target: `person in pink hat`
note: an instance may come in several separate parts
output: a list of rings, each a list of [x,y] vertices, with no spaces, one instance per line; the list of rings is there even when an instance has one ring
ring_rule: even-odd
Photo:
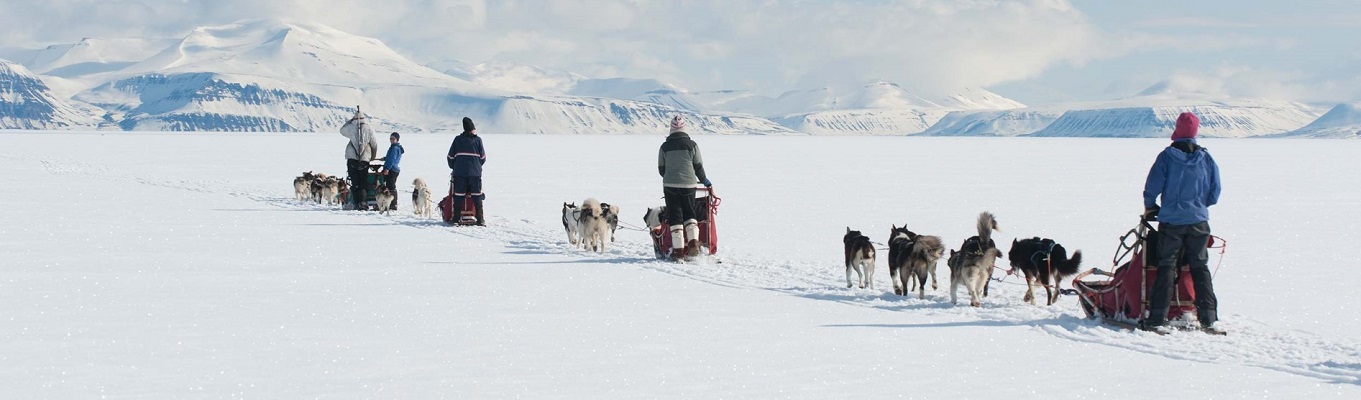
[[[686,120],[680,115],[675,115],[670,122],[669,135],[659,150],[658,167],[659,173],[663,178],[663,191],[666,207],[666,219],[671,226],[672,250],[671,259],[676,260],[689,256],[698,255],[699,249],[698,243],[699,233],[695,205],[696,185],[701,184],[707,187],[712,185],[706,175],[700,150],[698,146],[686,132]]]
[[[1217,203],[1221,190],[1218,166],[1207,150],[1196,143],[1200,120],[1193,113],[1185,112],[1178,117],[1172,137],[1172,143],[1159,154],[1148,175],[1143,193],[1146,219],[1158,221],[1155,259],[1158,270],[1150,295],[1149,315],[1144,321],[1143,329],[1156,330],[1165,324],[1177,266],[1189,264],[1195,292],[1195,304],[1202,329],[1214,333],[1223,333],[1213,326],[1217,319],[1217,302],[1207,264],[1208,256],[1207,246],[1211,232],[1209,224],[1209,207]]]

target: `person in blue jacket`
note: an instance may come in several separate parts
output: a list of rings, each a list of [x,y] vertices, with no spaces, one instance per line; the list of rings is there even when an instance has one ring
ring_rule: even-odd
[[[453,198],[453,209],[456,215],[464,206],[464,195],[471,195],[474,204],[476,224],[480,226],[485,225],[483,209],[483,201],[485,197],[482,191],[482,167],[486,161],[486,154],[480,137],[476,135],[476,129],[472,120],[467,117],[462,118],[463,132],[455,138],[451,145],[447,158],[448,164],[452,171],[451,176],[451,194]]]
[[[384,161],[383,169],[381,173],[385,176],[385,185],[394,195],[391,203],[390,210],[397,210],[397,198],[401,196],[395,196],[398,177],[400,173],[400,164],[401,158],[404,153],[404,149],[399,142],[401,135],[397,132],[392,132],[390,136],[390,146],[385,156],[378,159]]]
[[[1193,113],[1185,112],[1179,116],[1171,138],[1173,142],[1159,154],[1148,174],[1143,195],[1146,219],[1159,221],[1155,259],[1158,270],[1156,278],[1150,293],[1150,310],[1142,328],[1153,330],[1165,325],[1177,266],[1189,264],[1195,292],[1195,304],[1201,328],[1214,333],[1222,332],[1213,326],[1217,319],[1217,299],[1214,293],[1208,263],[1208,242],[1211,234],[1208,208],[1217,204],[1221,191],[1219,169],[1212,156],[1196,142],[1199,120]],[[1161,197],[1161,206],[1156,202]]]

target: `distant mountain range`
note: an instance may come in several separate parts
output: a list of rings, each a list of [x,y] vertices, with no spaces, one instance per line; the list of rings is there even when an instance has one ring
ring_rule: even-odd
[[[1167,135],[1178,113],[1191,110],[1202,117],[1202,135],[1224,137],[1287,136],[1312,137],[1355,137],[1361,125],[1356,104],[1342,104],[1320,118],[1320,109],[1298,103],[1188,95],[1162,84],[1130,98],[1107,102],[1031,108],[981,88],[962,89],[953,93],[933,93],[911,89],[894,82],[876,81],[850,87],[794,90],[772,98],[741,90],[692,91],[655,79],[595,78],[531,66],[505,63],[468,64],[453,60],[420,65],[374,39],[356,36],[321,24],[260,20],[196,29],[181,39],[90,39],[38,49],[3,49],[0,53],[0,77],[10,84],[0,87],[0,129],[104,129],[170,131],[335,131],[358,105],[385,130],[423,132],[459,130],[462,116],[474,118],[485,133],[567,133],[660,134],[673,114],[685,115],[698,134],[793,134],[862,135],[1142,137]]]

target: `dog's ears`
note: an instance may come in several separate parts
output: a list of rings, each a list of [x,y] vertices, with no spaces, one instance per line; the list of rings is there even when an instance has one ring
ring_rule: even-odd
[[[846,231],[847,233],[851,232],[851,229],[848,227],[846,227]]]

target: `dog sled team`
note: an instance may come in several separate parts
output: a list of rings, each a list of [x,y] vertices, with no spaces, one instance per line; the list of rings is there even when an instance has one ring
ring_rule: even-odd
[[[1066,248],[1052,239],[1035,237],[1013,241],[1006,255],[1010,265],[1006,273],[1023,275],[1027,289],[1022,301],[1035,303],[1035,285],[1045,288],[1047,306],[1058,301],[1061,280],[1077,275],[1073,282],[1084,311],[1109,323],[1166,334],[1169,329],[1197,327],[1207,333],[1221,335],[1226,333],[1217,327],[1217,302],[1208,265],[1208,249],[1215,245],[1208,223],[1208,208],[1217,204],[1221,189],[1218,166],[1207,151],[1196,143],[1199,119],[1188,111],[1178,116],[1170,145],[1160,152],[1147,176],[1143,196],[1144,210],[1139,227],[1125,236],[1137,236],[1137,244],[1121,243],[1121,248],[1137,254],[1135,259],[1118,267],[1114,273],[1095,269],[1079,275],[1083,253],[1075,250],[1070,257]],[[958,250],[951,250],[946,263],[950,272],[950,299],[956,304],[959,285],[965,287],[971,306],[980,307],[982,297],[986,297],[993,268],[1003,252],[990,237],[999,228],[995,216],[985,211],[977,219],[977,235],[965,240]],[[920,300],[925,297],[926,279],[930,277],[932,290],[936,289],[935,265],[945,254],[939,237],[919,234],[894,224],[890,229],[887,260],[895,294],[904,296],[915,290]],[[848,228],[843,240],[847,287],[872,288],[876,250],[874,242],[860,232]],[[1084,277],[1096,274],[1113,278],[1098,282],[1082,281]],[[1174,328],[1171,319],[1180,317],[1182,321]],[[1159,222],[1156,230],[1149,222]]]
[[[938,289],[936,274],[937,266],[946,249],[940,237],[915,233],[907,228],[893,225],[889,234],[887,259],[890,278],[895,294],[905,296],[916,290],[918,299],[924,299],[928,276],[933,290]],[[958,303],[959,286],[963,286],[970,299],[970,306],[981,306],[981,298],[986,296],[991,273],[1002,254],[991,237],[992,232],[1000,230],[996,219],[989,211],[979,214],[976,224],[978,235],[966,239],[957,250],[951,250],[946,262],[949,269],[949,292],[952,303]],[[1077,274],[1081,261],[1081,252],[1076,250],[1070,259],[1065,248],[1052,240],[1035,237],[1021,240],[1014,240],[1008,254],[1011,270],[1023,274],[1028,289],[1023,301],[1034,303],[1034,287],[1038,285],[1046,289],[1046,305],[1052,305],[1058,298],[1058,284],[1061,279]],[[872,289],[876,257],[876,247],[869,237],[848,227],[844,238],[846,279],[848,288],[857,286]]]
[[[1170,145],[1159,154],[1146,179],[1143,198],[1145,210],[1140,222],[1149,229],[1140,231],[1149,262],[1142,264],[1154,281],[1083,283],[1079,279],[1073,280],[1088,313],[1105,318],[1120,317],[1096,296],[1126,285],[1125,292],[1136,291],[1143,302],[1132,324],[1141,329],[1163,332],[1168,328],[1174,281],[1184,269],[1192,282],[1182,291],[1193,291],[1195,316],[1201,329],[1213,333],[1224,333],[1215,327],[1217,303],[1207,265],[1210,236],[1207,208],[1217,203],[1220,191],[1219,170],[1210,154],[1195,142],[1200,121],[1190,112],[1179,115]],[[714,196],[698,145],[687,135],[685,119],[677,114],[670,122],[668,136],[658,151],[658,167],[665,205],[647,209],[644,218],[658,258],[680,261],[689,260],[717,252],[716,209],[720,199]],[[886,258],[894,293],[903,297],[916,290],[918,299],[924,299],[928,277],[932,290],[938,289],[936,271],[939,260],[946,258],[951,303],[957,303],[960,286],[967,292],[970,306],[979,307],[987,295],[992,273],[1003,253],[991,237],[1000,228],[992,213],[982,212],[976,221],[977,235],[967,239],[956,249],[947,249],[941,237],[921,234],[897,225],[890,226]],[[333,204],[348,201],[356,210],[367,210],[369,190],[375,191],[373,204],[382,212],[396,209],[395,181],[400,172],[401,146],[396,131],[389,137],[392,145],[383,158],[378,158],[376,141],[363,113],[358,111],[340,131],[349,141],[346,150],[348,179],[307,172],[293,180],[297,199]],[[449,195],[439,205],[446,222],[470,225],[485,225],[481,173],[487,155],[471,119],[463,118],[463,132],[454,139],[447,156],[451,174]],[[1036,286],[1044,288],[1046,306],[1059,301],[1061,280],[1079,274],[1082,251],[1071,252],[1053,239],[1034,237],[1011,241],[1006,272],[1023,276],[1027,288],[1022,301],[1036,303]],[[620,207],[589,198],[581,203],[562,203],[562,222],[571,246],[603,253],[619,227]],[[875,263],[879,250],[869,237],[848,227],[843,240],[847,287],[874,288]],[[429,217],[434,199],[423,179],[414,179],[412,197],[415,213]],[[371,169],[382,177],[377,185],[368,173]],[[1134,304],[1114,305],[1127,313]],[[377,167],[370,165],[375,159],[384,163]],[[1158,221],[1156,231],[1148,223]]]

